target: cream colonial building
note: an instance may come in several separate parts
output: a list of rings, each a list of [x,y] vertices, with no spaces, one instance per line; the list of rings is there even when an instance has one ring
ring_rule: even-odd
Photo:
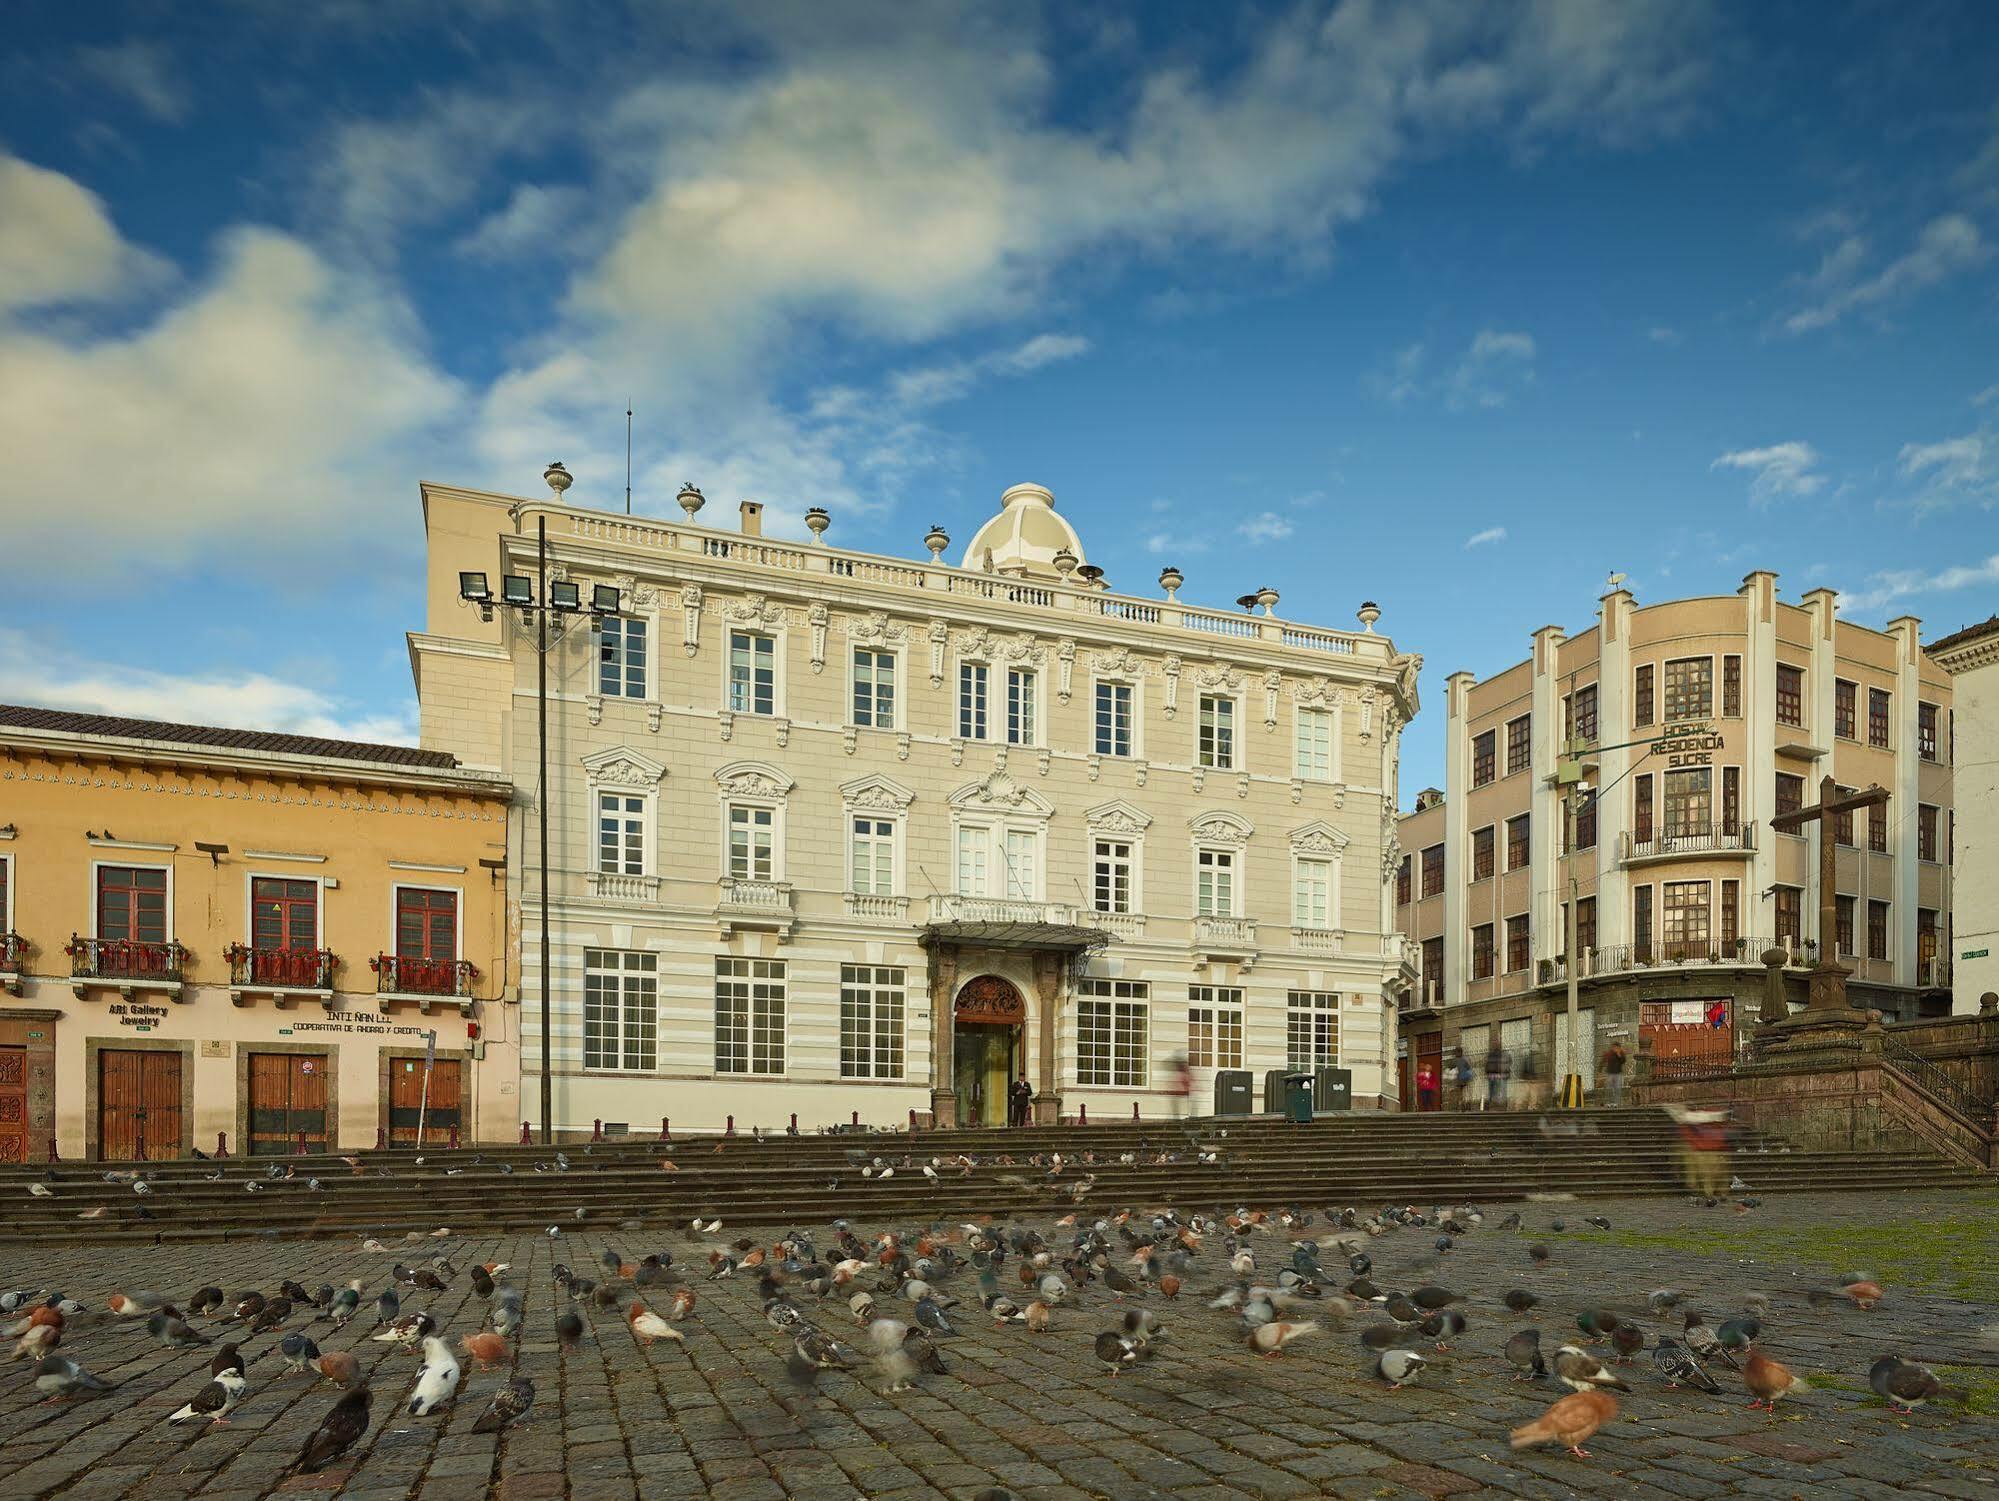
[[[602,1120],[651,1131],[662,1116],[691,1128],[874,1123],[1003,1119],[1007,1082],[1025,1072],[1039,1117],[1163,1115],[1173,1054],[1191,1056],[1198,1105],[1216,1069],[1335,1063],[1351,1068],[1357,1103],[1393,1097],[1394,991],[1409,979],[1390,904],[1398,736],[1416,706],[1417,661],[1379,634],[1308,627],[1279,617],[1275,590],[1234,613],[1181,603],[1172,569],[1162,599],[1110,593],[1045,488],[1016,485],[952,566],[937,528],[920,563],[824,546],[825,512],[809,511],[810,544],[763,538],[759,505],[745,501],[735,533],[698,524],[699,491],[683,490],[684,525],[565,505],[427,484],[428,630],[409,637],[426,746],[511,777],[524,826],[510,881],[522,931],[523,1101],[537,1097],[540,944],[535,845],[537,654],[515,611],[482,612],[461,600],[461,572],[535,577],[537,525],[546,523],[553,582],[620,590],[619,613],[575,630],[548,655],[554,1126],[572,1134]]]
[[[1986,993],[1999,992],[1999,615],[1933,642],[1927,651],[1953,677],[1954,735],[1959,751],[1955,768],[1955,840],[1960,878],[1955,884],[1952,929],[1954,944],[1954,1013],[1977,1012]]]

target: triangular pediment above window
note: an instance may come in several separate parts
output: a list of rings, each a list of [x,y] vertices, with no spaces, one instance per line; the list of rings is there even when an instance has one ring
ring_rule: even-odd
[[[915,793],[889,777],[877,774],[872,774],[841,784],[840,790],[845,807],[876,811],[905,811],[913,801]]]
[[[1092,808],[1085,813],[1086,824],[1092,831],[1134,835],[1143,833],[1153,820],[1145,811],[1124,800],[1114,800]]]
[[[583,757],[581,763],[590,784],[650,788],[657,785],[667,773],[666,765],[638,751],[624,747],[611,747]]]
[[[1315,821],[1290,832],[1290,845],[1297,854],[1330,856],[1343,853],[1351,841],[1349,836],[1323,821]]]

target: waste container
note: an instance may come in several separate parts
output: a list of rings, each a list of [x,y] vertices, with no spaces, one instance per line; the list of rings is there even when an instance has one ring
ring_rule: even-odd
[[[1352,1109],[1352,1071],[1346,1068],[1322,1066],[1316,1070],[1314,1085],[1314,1107],[1317,1112],[1344,1112]]]
[[[1252,1111],[1252,1074],[1245,1070],[1225,1070],[1216,1072],[1214,1079],[1214,1115],[1247,1117]]]
[[[1313,1118],[1313,1076],[1308,1073],[1290,1073],[1283,1076],[1284,1092],[1284,1115],[1288,1120],[1299,1123],[1310,1123]]]
[[[1265,1070],[1263,1077],[1262,1102],[1262,1113],[1270,1115],[1283,1115],[1287,1112],[1286,1095],[1286,1080],[1290,1071],[1284,1069]]]

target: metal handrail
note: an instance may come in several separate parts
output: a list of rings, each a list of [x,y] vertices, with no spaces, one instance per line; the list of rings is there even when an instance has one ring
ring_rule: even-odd
[[[1882,1035],[1883,1058],[1980,1128],[1989,1130],[1994,1101],[1984,1099],[1936,1061],[1923,1056],[1886,1033]]]

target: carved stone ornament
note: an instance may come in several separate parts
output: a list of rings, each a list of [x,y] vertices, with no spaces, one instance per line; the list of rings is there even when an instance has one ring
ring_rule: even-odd
[[[1301,855],[1336,856],[1342,855],[1350,842],[1349,836],[1322,821],[1316,821],[1293,831],[1290,836],[1290,844],[1294,852]]]
[[[656,786],[667,773],[668,767],[652,758],[622,747],[612,747],[581,759],[590,786],[648,789]]]
[[[927,634],[930,650],[930,681],[933,688],[941,686],[944,676],[944,662],[949,633],[947,623],[941,619],[932,619],[929,624]]]
[[[859,621],[847,621],[846,632],[851,641],[860,645],[899,645],[907,640],[908,632],[904,627],[894,624],[884,611],[873,611]]]
[[[1110,651],[1095,653],[1093,657],[1093,669],[1097,678],[1135,680],[1145,675],[1145,664],[1133,655],[1129,648],[1120,647]]]
[[[825,649],[829,623],[829,612],[824,602],[815,602],[808,608],[808,622],[810,629],[810,666],[813,673],[822,673],[825,663]]]
[[[686,584],[679,593],[684,615],[683,644],[685,655],[692,658],[698,651],[700,621],[704,598],[703,590],[698,584]]]
[[[954,1018],[959,1022],[1007,1025],[1019,1025],[1026,1020],[1025,999],[1018,987],[1002,976],[980,975],[969,980],[956,996],[953,1005]]]
[[[1239,815],[1227,811],[1211,810],[1197,814],[1189,823],[1196,842],[1201,844],[1240,847],[1246,845],[1253,832],[1253,825]]]
[[[1064,637],[1057,642],[1058,681],[1057,698],[1065,706],[1071,699],[1073,669],[1078,643],[1072,638]]]
[[[1119,800],[1098,805],[1085,813],[1086,824],[1093,833],[1133,836],[1142,835],[1153,821],[1149,814],[1131,803]]]
[[[724,607],[725,618],[732,622],[752,624],[774,628],[783,624],[787,615],[784,608],[760,593],[752,593],[739,600],[732,601]]]
[[[1052,814],[1054,806],[1037,793],[1017,783],[1003,771],[995,771],[984,778],[962,787],[949,798],[951,805],[958,808],[997,809],[1024,813],[1046,818]]]
[[[998,646],[988,629],[979,628],[960,636],[957,653],[960,660],[991,663],[996,653]]]
[[[732,797],[761,799],[776,801],[785,799],[795,784],[794,780],[776,766],[752,761],[739,761],[720,768],[713,775],[724,794]]]
[[[889,778],[875,773],[840,785],[843,805],[852,811],[905,813],[916,795],[909,789]]]
[[[1263,680],[1263,685],[1265,692],[1265,704],[1264,721],[1267,728],[1274,728],[1277,722],[1278,712],[1278,701],[1283,679],[1278,671],[1273,670],[1266,673]]]
[[[1370,738],[1373,728],[1374,713],[1377,696],[1374,688],[1370,686],[1359,694],[1360,716],[1358,734],[1363,743]]]
[[[1196,671],[1196,680],[1201,687],[1231,692],[1239,690],[1245,680],[1244,675],[1224,663],[1212,663]]]
[[[638,581],[634,575],[627,573],[614,576],[611,581],[620,594],[621,608],[648,609],[657,603],[658,593],[652,584]]]
[[[1344,691],[1322,676],[1296,682],[1293,689],[1295,701],[1300,705],[1308,707],[1339,708],[1344,702]]]
[[[996,644],[996,649],[1006,661],[1038,666],[1046,661],[1046,648],[1031,637],[1019,637]]]
[[[1161,666],[1164,680],[1163,708],[1166,717],[1170,720],[1177,716],[1179,681],[1183,666],[1181,658],[1176,654],[1169,654],[1163,660]]]

